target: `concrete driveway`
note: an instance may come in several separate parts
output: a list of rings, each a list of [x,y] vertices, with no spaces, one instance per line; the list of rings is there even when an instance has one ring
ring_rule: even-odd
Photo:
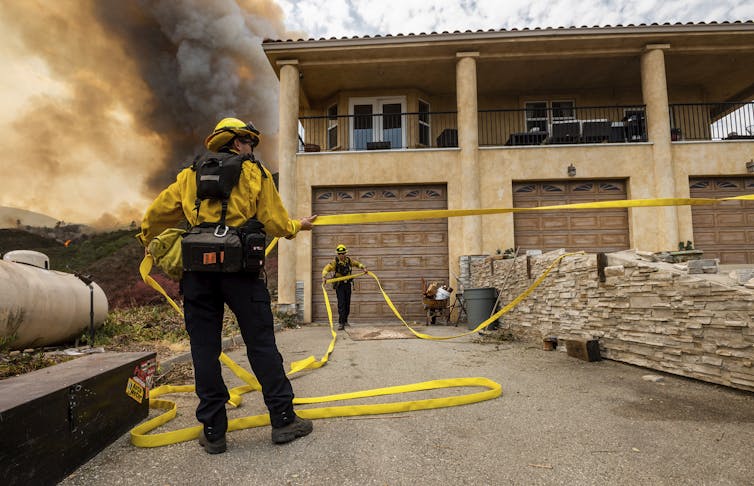
[[[125,435],[61,483],[65,485],[111,484],[116,485],[318,485],[575,484],[584,485],[687,484],[750,485],[754,476],[754,395],[610,361],[586,363],[559,351],[545,352],[537,342],[482,342],[478,335],[442,342],[411,339],[354,340],[342,331],[328,366],[301,374],[292,380],[297,397],[316,396],[444,378],[482,376],[502,384],[504,394],[495,400],[460,407],[387,415],[316,420],[313,434],[283,446],[272,445],[269,427],[230,432],[226,454],[208,456],[195,441],[150,449],[135,448]],[[278,332],[278,343],[286,363],[314,354],[319,360],[329,341],[329,330],[322,325]],[[193,414],[196,400],[191,394],[173,395],[179,403],[179,417],[164,427],[172,429],[196,424]],[[246,394],[243,406],[228,413],[231,418],[264,412],[259,394]],[[437,326],[426,331],[437,335],[457,333],[465,329]],[[248,369],[243,348],[227,353]],[[232,387],[242,383],[228,372],[226,380]],[[662,376],[661,381],[646,381],[645,375]],[[411,400],[402,395],[381,401]]]

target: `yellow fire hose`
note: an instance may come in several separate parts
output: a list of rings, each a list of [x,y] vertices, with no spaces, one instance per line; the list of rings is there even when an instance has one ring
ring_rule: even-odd
[[[492,399],[502,395],[502,385],[482,377],[445,379],[325,396],[294,399],[294,405],[312,404],[447,388],[474,387],[488,390],[458,396],[367,405],[334,406],[296,410],[297,415],[310,419],[363,415],[373,415],[440,408],[468,404]],[[461,210],[437,210],[347,214],[318,216],[313,225],[336,225],[498,214],[518,212],[585,209],[651,207],[689,205],[710,205],[731,200],[754,200],[754,194],[720,199],[680,198],[624,200],[525,208],[504,208]],[[200,425],[167,432],[148,434],[153,430],[170,421],[177,415],[176,402],[157,398],[170,393],[194,392],[194,385],[173,386],[163,385],[149,391],[150,407],[167,411],[131,429],[131,442],[137,447],[156,447],[196,439],[202,429]],[[416,331],[402,317],[382,287],[376,275],[371,272],[365,272],[375,280],[387,304],[400,321],[418,338],[432,340],[452,339],[471,334],[485,328],[509,311],[534,291],[561,260],[578,252],[561,255],[520,295],[473,330],[453,336],[434,336]],[[332,312],[325,284],[355,278],[365,274],[357,274],[328,280],[322,285],[332,338],[327,350],[319,361],[313,356],[292,363],[288,376],[303,370],[319,368],[326,364],[334,348],[337,337],[333,327]],[[238,407],[241,403],[243,394],[253,391],[261,391],[261,386],[255,377],[222,353],[219,360],[246,384],[229,390],[231,406]],[[228,420],[228,431],[270,425],[269,414],[262,414]],[[172,300],[156,281],[149,276],[153,263],[151,255],[146,255],[140,266],[140,272],[145,282],[163,295],[182,316],[182,309]],[[267,248],[267,255],[277,242],[276,237]]]

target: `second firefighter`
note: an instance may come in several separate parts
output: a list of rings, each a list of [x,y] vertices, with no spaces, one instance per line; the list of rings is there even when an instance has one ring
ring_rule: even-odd
[[[366,267],[360,262],[347,256],[348,251],[345,245],[339,244],[336,249],[337,257],[325,266],[322,271],[323,282],[327,281],[327,275],[332,272],[334,278],[351,275],[353,267],[363,269],[364,273],[368,273]],[[336,291],[338,306],[338,330],[344,330],[345,326],[349,326],[348,319],[350,312],[350,305],[353,279],[342,281],[334,282],[333,286]]]

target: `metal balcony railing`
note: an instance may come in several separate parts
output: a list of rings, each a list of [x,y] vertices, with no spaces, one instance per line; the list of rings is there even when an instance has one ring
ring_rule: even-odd
[[[299,152],[309,152],[356,150],[373,150],[416,149],[458,146],[457,131],[457,112],[418,112],[416,113],[386,113],[362,115],[314,116],[299,117]]]
[[[647,141],[646,112],[644,105],[623,105],[623,106],[563,107],[541,107],[521,109],[479,110],[479,146],[514,146],[525,145],[618,143]]]
[[[672,140],[735,140],[742,139],[754,140],[754,102],[723,102],[715,103],[669,104]]]

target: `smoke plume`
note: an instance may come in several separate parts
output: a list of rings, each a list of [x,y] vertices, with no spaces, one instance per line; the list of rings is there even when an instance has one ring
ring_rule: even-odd
[[[202,141],[221,117],[232,116],[252,121],[262,133],[262,142],[257,150],[267,166],[275,170],[278,83],[261,47],[262,39],[292,37],[283,27],[281,10],[270,0],[61,0],[56,2],[0,0],[1,58],[11,67],[1,84],[0,106],[5,108],[0,116],[1,174],[0,206],[11,206],[49,214],[66,221],[112,225],[139,221],[150,200],[173,179],[178,171],[203,151]]]

